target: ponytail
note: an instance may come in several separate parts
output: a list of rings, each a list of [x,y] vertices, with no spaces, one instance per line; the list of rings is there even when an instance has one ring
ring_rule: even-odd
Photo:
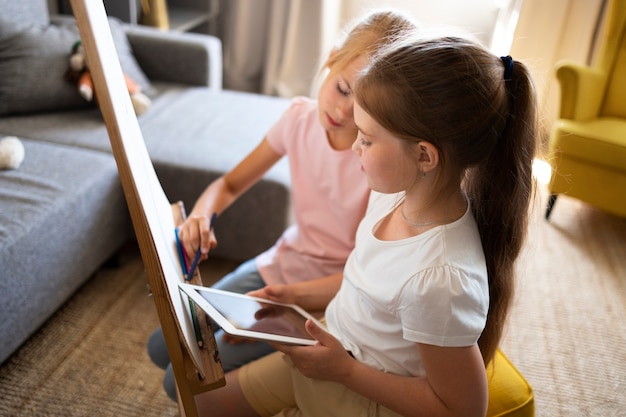
[[[533,85],[526,67],[520,62],[511,62],[513,66],[511,76],[505,83],[508,99],[508,111],[505,127],[489,156],[479,165],[468,170],[464,188],[472,204],[473,213],[479,229],[487,264],[490,293],[490,303],[486,326],[479,340],[479,345],[486,364],[492,359],[501,337],[514,292],[514,263],[520,252],[527,232],[528,212],[534,188],[532,173],[532,161],[535,155],[536,131],[535,95]]]

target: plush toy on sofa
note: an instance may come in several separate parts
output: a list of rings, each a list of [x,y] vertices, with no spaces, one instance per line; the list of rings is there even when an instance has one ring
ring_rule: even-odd
[[[97,102],[94,92],[93,80],[87,65],[85,52],[81,41],[79,40],[72,46],[72,50],[69,61],[70,67],[66,73],[65,78],[69,81],[77,84],[79,94],[88,102]],[[145,112],[151,105],[151,99],[141,92],[141,87],[132,79],[126,74],[124,74],[127,89],[130,95],[131,101],[136,114],[139,115]]]
[[[0,139],[0,170],[11,169],[18,169],[25,157],[25,150],[21,141],[16,136],[8,136]]]

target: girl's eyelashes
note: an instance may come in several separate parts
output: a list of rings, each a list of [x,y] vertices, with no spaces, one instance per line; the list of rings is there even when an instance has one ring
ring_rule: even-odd
[[[337,83],[337,89],[340,94],[347,97],[348,96],[351,94],[350,88],[344,87],[343,82],[342,83],[341,81]]]
[[[363,135],[362,132],[359,131],[357,138],[358,141],[361,146],[366,146],[364,147],[371,145],[371,142],[366,139]]]

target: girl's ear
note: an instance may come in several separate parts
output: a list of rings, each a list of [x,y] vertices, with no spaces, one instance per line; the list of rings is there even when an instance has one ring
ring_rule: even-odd
[[[439,161],[439,152],[437,148],[431,143],[426,141],[422,141],[417,144],[418,148],[418,159],[420,166],[420,170],[425,173],[431,172],[438,167]]]

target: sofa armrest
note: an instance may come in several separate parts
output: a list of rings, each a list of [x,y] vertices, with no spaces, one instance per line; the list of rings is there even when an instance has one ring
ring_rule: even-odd
[[[556,76],[561,88],[560,101],[560,118],[576,120],[586,120],[590,118],[597,117],[601,105],[603,86],[605,76],[594,68],[576,63],[572,61],[565,60],[557,63],[556,70]]]
[[[164,32],[151,27],[141,26],[128,26],[125,30],[135,58],[150,80],[156,80],[210,87],[212,89],[222,89],[222,48],[221,41],[214,36],[194,33]]]

